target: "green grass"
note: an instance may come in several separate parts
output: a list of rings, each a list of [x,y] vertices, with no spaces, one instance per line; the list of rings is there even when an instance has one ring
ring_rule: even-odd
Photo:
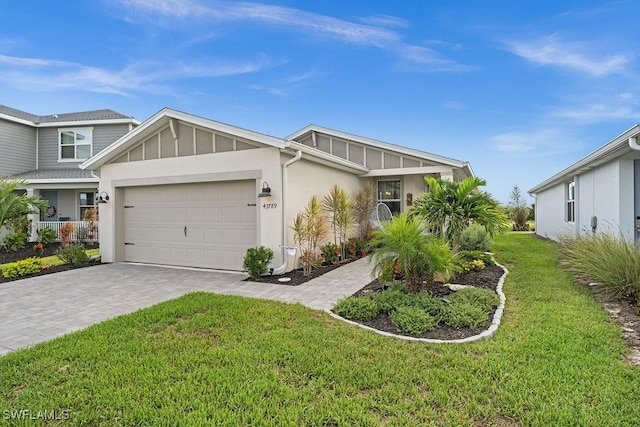
[[[625,363],[625,349],[619,329],[586,291],[572,282],[568,275],[557,267],[556,245],[521,233],[510,233],[496,240],[493,247],[497,260],[510,269],[504,288],[508,299],[501,327],[492,339],[467,345],[437,345],[393,340],[340,322],[321,312],[294,305],[236,297],[196,293],[91,327],[86,330],[0,358],[0,424],[10,410],[69,411],[69,420],[59,421],[60,425],[381,425],[448,425],[632,426],[640,421],[640,368]]]

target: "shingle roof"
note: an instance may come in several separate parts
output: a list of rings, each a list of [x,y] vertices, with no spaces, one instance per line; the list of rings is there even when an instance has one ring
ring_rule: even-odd
[[[33,180],[65,180],[82,179],[82,180],[94,178],[97,183],[98,179],[93,177],[90,171],[77,168],[73,168],[71,169],[55,169],[33,170],[10,176],[13,179],[22,179],[30,181]]]
[[[29,113],[6,106],[0,104],[0,113],[21,119],[30,121],[35,124],[59,122],[88,121],[123,119],[132,118],[125,115],[109,109],[96,110],[80,112],[65,113],[40,116]]]

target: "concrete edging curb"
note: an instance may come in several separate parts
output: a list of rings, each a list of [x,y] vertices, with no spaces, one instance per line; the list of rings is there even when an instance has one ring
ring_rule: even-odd
[[[328,310],[324,310],[331,316],[346,323],[354,325],[363,329],[369,330],[384,336],[409,341],[429,343],[440,344],[449,344],[447,343],[459,344],[468,343],[491,337],[497,330],[500,324],[506,301],[506,297],[502,290],[505,278],[509,272],[504,266],[496,262],[496,265],[503,269],[504,273],[499,280],[496,291],[500,299],[500,303],[496,310],[491,324],[488,329],[477,335],[461,339],[451,340],[444,340],[412,337],[395,334],[383,331],[346,319]]]

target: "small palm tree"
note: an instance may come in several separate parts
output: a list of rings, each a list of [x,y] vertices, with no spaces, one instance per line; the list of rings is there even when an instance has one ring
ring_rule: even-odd
[[[391,263],[396,271],[404,276],[409,292],[417,293],[426,288],[429,289],[433,283],[437,275],[449,275],[453,260],[453,256],[448,246],[440,239],[432,235],[426,234],[424,225],[419,217],[410,218],[407,213],[392,217],[391,221],[383,223],[381,229],[374,232],[371,242],[372,254],[372,260],[374,264],[374,274],[377,274]]]
[[[507,230],[509,226],[508,220],[500,204],[487,193],[477,188],[486,185],[486,181],[476,177],[469,177],[460,182],[448,181],[427,176],[424,178],[429,187],[429,191],[418,196],[415,201],[412,210],[412,215],[418,215],[428,222],[435,234],[445,240],[454,248],[458,245],[462,231],[471,221],[484,226],[487,231],[493,236]]]
[[[35,213],[40,209],[46,209],[47,202],[34,196],[17,194],[16,190],[22,185],[26,185],[26,181],[18,180],[12,180],[0,179],[0,231],[4,228],[8,226],[13,222],[22,218],[29,214]]]

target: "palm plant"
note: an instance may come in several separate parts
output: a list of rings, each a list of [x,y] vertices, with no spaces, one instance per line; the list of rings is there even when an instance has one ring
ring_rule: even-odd
[[[391,221],[384,223],[381,229],[374,231],[370,245],[372,249],[372,260],[374,264],[374,274],[378,274],[388,266],[393,265],[395,271],[403,275],[409,292],[417,293],[426,288],[429,289],[438,275],[449,276],[452,267],[453,255],[446,243],[434,236],[426,233],[423,221],[418,217],[410,217],[405,213],[393,217]]]
[[[325,238],[327,233],[326,223],[326,219],[322,212],[322,208],[317,196],[313,195],[303,212],[297,214],[292,227],[294,234],[294,242],[299,246],[303,265],[303,275],[309,276],[313,267],[318,263],[318,257],[317,250],[319,242]]]
[[[46,201],[34,196],[17,194],[16,190],[21,186],[26,185],[26,181],[20,180],[12,180],[0,179],[0,230],[20,220],[29,214],[35,213],[40,209],[46,209],[47,205]]]
[[[352,205],[349,199],[349,196],[346,190],[334,184],[327,195],[323,198],[323,207],[331,216],[331,227],[333,230],[334,240],[334,244],[340,245],[343,259],[345,258],[345,250],[344,245],[348,232],[352,225],[352,218],[351,213]]]
[[[450,244],[454,249],[458,245],[462,231],[472,222],[482,225],[493,236],[507,230],[509,226],[507,217],[497,201],[484,191],[480,191],[478,187],[486,185],[486,181],[476,177],[469,177],[460,182],[448,181],[427,176],[424,178],[429,187],[429,191],[420,195],[416,199],[412,208],[412,214],[420,216],[430,225],[432,232]]]
[[[359,238],[365,241],[369,240],[371,234],[372,228],[370,221],[372,214],[376,207],[375,196],[375,190],[373,184],[369,182],[362,187],[360,189],[354,196],[352,215],[354,220],[358,225]]]

